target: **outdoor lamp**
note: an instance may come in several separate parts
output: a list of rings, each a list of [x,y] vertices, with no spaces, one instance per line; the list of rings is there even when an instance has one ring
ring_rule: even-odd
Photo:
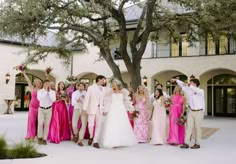
[[[8,72],[5,76],[6,83],[7,85],[10,79],[10,74]]]
[[[147,77],[145,75],[143,78],[143,83],[146,87],[147,85]]]

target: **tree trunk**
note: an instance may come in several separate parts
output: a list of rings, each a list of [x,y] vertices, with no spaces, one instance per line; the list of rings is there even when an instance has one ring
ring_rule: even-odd
[[[109,66],[111,69],[113,73],[114,78],[115,78],[121,81],[124,88],[127,88],[128,87],[126,83],[123,80],[121,76],[121,72],[119,68],[114,61],[114,60],[111,55],[111,52],[109,48],[100,47],[100,50],[101,54],[106,61]]]
[[[141,68],[140,65],[141,61],[133,61],[133,72],[129,73],[131,76],[131,86],[134,90],[135,92],[140,84],[141,86],[141,71],[140,73]]]

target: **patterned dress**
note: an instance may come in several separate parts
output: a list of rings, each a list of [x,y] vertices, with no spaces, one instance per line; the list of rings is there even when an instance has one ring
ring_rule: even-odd
[[[140,99],[137,98],[136,102],[135,100],[135,107],[139,112],[139,113],[138,117],[134,119],[134,132],[139,143],[143,143],[148,142],[149,134],[149,126],[148,111],[146,103],[146,99],[144,98]]]

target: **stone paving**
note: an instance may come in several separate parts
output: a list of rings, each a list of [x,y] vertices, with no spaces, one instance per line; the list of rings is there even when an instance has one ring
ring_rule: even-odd
[[[188,150],[183,150],[176,146],[165,145],[159,146],[154,146],[148,143],[146,144],[141,144],[131,147],[112,149],[96,149],[85,144],[84,148],[76,145],[71,141],[65,141],[58,144],[48,143],[48,145],[36,145],[39,151],[48,155],[46,157],[31,159],[0,160],[0,164],[52,164],[118,164],[126,164],[130,163],[139,164],[183,164],[187,163],[192,164],[236,164],[235,154],[236,156],[236,118],[228,118],[208,117],[203,120],[203,127],[218,128],[220,129],[218,131],[207,139],[202,140],[201,149],[196,150],[186,149]],[[15,114],[9,115],[0,115],[0,135],[4,134],[6,137],[9,144],[13,144],[23,140],[26,132],[27,116],[27,112],[16,112]]]

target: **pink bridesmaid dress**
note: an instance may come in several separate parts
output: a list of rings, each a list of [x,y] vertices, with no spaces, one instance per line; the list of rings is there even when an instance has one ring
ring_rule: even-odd
[[[38,114],[39,102],[37,98],[37,90],[33,90],[31,94],[32,98],[31,96],[30,106],[29,104],[28,120],[27,129],[27,133],[25,138],[26,140],[33,139],[37,136],[37,120]]]
[[[74,85],[70,85],[66,90],[67,94],[69,97],[69,106],[68,107],[69,117],[70,129],[73,136],[74,134],[72,126],[72,120],[74,107],[71,103],[72,94],[75,90],[75,86]],[[78,122],[78,126],[81,126],[79,124]]]
[[[153,103],[154,109],[152,119],[152,132],[151,139],[150,143],[155,145],[164,144],[166,141],[166,111],[165,107],[160,104],[161,99],[160,98],[157,100],[155,99]]]
[[[177,120],[181,115],[183,111],[183,107],[184,99],[182,96],[177,94],[172,97],[172,104],[170,108],[169,123],[169,130],[168,143],[173,144],[184,144],[185,126],[186,125],[180,125],[176,123]]]
[[[58,99],[53,105],[53,110],[50,124],[49,129],[48,140],[53,143],[60,143],[60,141],[66,140],[70,140],[71,138],[71,133],[69,121],[69,115],[68,113],[66,104],[64,100],[60,99]],[[56,95],[60,95],[59,91]],[[59,97],[61,96],[56,96]]]

